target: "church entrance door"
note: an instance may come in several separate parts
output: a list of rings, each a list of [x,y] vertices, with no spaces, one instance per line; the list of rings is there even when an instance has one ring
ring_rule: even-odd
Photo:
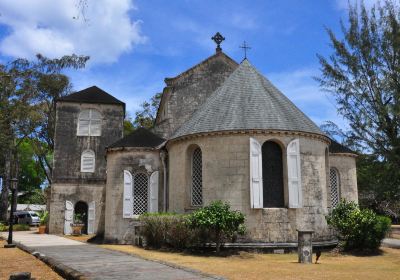
[[[88,228],[88,204],[82,201],[78,201],[75,205],[74,213],[75,219],[79,219],[84,225],[84,226],[82,229],[82,234],[87,234]]]

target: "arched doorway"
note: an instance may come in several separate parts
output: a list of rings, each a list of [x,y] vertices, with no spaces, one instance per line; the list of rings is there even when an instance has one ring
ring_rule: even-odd
[[[81,219],[81,220],[85,226],[84,227],[82,230],[82,234],[87,234],[88,224],[88,204],[82,201],[78,201],[75,205],[74,212],[74,220],[79,214],[79,216]]]
[[[263,184],[263,207],[266,208],[284,207],[284,195],[283,172],[283,167],[282,150],[280,146],[276,142],[270,141],[266,141],[262,146],[262,162]]]

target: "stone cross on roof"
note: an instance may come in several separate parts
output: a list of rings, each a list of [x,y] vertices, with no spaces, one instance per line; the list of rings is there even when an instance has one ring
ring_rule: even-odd
[[[220,46],[220,44],[226,39],[218,32],[211,38],[217,45],[216,52],[221,52],[222,50]]]

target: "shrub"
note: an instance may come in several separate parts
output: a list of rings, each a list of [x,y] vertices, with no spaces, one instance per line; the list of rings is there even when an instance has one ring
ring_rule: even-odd
[[[40,225],[43,226],[47,225],[47,224],[49,217],[49,213],[48,211],[44,211],[40,213],[39,212]]]
[[[148,246],[153,248],[168,247],[180,250],[190,247],[196,238],[196,233],[190,229],[187,223],[187,215],[164,213],[156,214],[158,213],[147,213],[139,217],[142,223],[141,233],[145,238]]]
[[[218,254],[220,251],[221,242],[228,238],[232,238],[235,233],[244,234],[245,229],[244,224],[245,218],[243,214],[238,211],[231,211],[229,203],[224,203],[221,201],[214,201],[209,205],[197,210],[188,216],[188,223],[191,228],[197,230],[206,230],[210,232],[210,236],[212,240],[216,243],[216,250]]]
[[[360,209],[356,203],[342,200],[338,205],[326,218],[328,224],[332,226],[338,233],[338,238],[344,242],[344,249],[347,250],[357,249],[364,250],[376,250],[380,245],[382,240],[389,231],[391,222],[390,219],[384,216],[379,216],[369,209]]]
[[[30,230],[30,226],[26,224],[16,224],[14,225],[13,226],[13,231],[26,231]],[[8,231],[9,228],[8,225],[5,225],[0,223],[0,232],[4,232]]]

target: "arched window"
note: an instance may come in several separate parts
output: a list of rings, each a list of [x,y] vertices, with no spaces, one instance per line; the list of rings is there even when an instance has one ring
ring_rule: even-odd
[[[140,215],[145,213],[148,212],[148,208],[149,196],[148,198],[149,190],[149,184],[148,175],[144,173],[137,173],[134,175],[133,182],[133,215]]]
[[[94,109],[85,109],[80,112],[78,120],[78,128],[77,135],[80,136],[101,136],[101,120],[102,122],[101,113]]]
[[[200,148],[196,148],[192,154],[191,163],[191,202],[192,206],[200,206],[203,204],[202,189],[202,153]]]
[[[263,207],[266,208],[280,207],[284,207],[284,195],[283,172],[282,150],[278,143],[271,141],[266,141],[262,146],[262,162],[263,184]]]
[[[82,153],[81,158],[81,172],[84,172],[93,173],[95,169],[95,153],[91,150],[86,150]]]
[[[337,206],[340,200],[340,189],[339,172],[334,168],[330,168],[330,180],[331,198],[331,202],[332,208],[333,208]]]

